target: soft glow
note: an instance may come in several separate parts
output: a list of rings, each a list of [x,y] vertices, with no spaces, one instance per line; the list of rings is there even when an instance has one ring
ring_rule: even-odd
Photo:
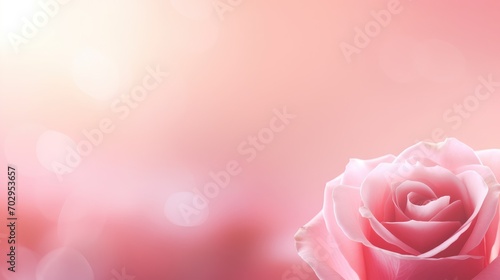
[[[186,227],[194,227],[202,224],[208,219],[209,213],[209,208],[207,207],[198,208],[194,205],[194,201],[198,201],[203,204],[203,199],[196,195],[191,192],[179,192],[171,195],[168,199],[165,205],[164,212],[169,221],[176,225]]]
[[[91,242],[97,239],[100,235],[105,224],[105,217],[101,210],[94,210],[97,209],[102,209],[102,207],[96,205],[95,200],[91,203],[97,207],[95,208],[89,208],[88,205],[92,198],[90,195],[80,192],[79,192],[72,195],[67,199],[62,207],[59,217],[58,224],[58,231],[59,237],[64,243],[69,245],[76,243],[78,244]]]
[[[53,251],[45,256],[38,265],[36,279],[39,280],[65,280],[69,279],[78,280],[94,280],[94,273],[87,259],[79,252],[68,248],[62,248]]]
[[[67,171],[79,165],[80,161],[79,157],[76,156],[76,145],[74,141],[66,135],[56,131],[49,130],[41,134],[37,142],[36,149],[37,156],[40,163],[43,166],[48,170],[55,172],[57,169],[55,163],[71,167],[65,170]]]
[[[96,50],[89,49],[81,52],[74,58],[72,72],[74,81],[79,89],[93,98],[100,100],[108,100],[116,95],[119,87],[119,78],[118,69],[114,63],[110,59],[100,52]]]
[[[37,124],[22,124],[8,132],[3,143],[5,159],[10,162],[14,162],[23,167],[25,175],[30,177],[39,176],[44,170],[37,159],[36,149],[37,141],[44,131],[45,128]]]
[[[170,0],[171,3],[175,10],[184,16],[190,19],[197,20],[201,20],[208,19],[213,13],[213,6],[212,1],[208,0]]]
[[[16,28],[20,28],[19,27],[22,21],[20,20],[24,17],[28,17],[32,14],[36,7],[36,0],[0,0],[0,18],[1,30],[4,32],[17,32]]]

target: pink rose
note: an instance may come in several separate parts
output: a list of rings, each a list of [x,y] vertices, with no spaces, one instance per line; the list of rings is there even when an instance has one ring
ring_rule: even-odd
[[[405,150],[397,157],[390,155],[370,160],[351,159],[344,173],[327,184],[323,210],[297,233],[296,238],[299,255],[311,266],[321,280],[342,279],[450,279],[500,279],[500,261],[494,261],[500,253],[499,202],[500,190],[500,150],[489,150],[476,152],[456,139],[449,139],[439,144],[419,143]]]

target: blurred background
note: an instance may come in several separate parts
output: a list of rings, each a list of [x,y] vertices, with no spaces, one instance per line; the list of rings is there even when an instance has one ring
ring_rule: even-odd
[[[7,185],[7,165],[17,169],[17,273],[7,271],[8,228],[0,225],[0,279],[75,280],[105,279],[200,280],[317,279],[296,254],[293,237],[296,231],[321,210],[325,183],[341,173],[350,158],[371,158],[400,151],[420,140],[438,141],[454,136],[475,149],[500,148],[498,125],[500,113],[499,1],[474,2],[389,0],[355,1],[139,0],[0,0],[0,165],[5,174],[0,176],[1,185]],[[0,221],[6,221],[7,189],[0,188]]]

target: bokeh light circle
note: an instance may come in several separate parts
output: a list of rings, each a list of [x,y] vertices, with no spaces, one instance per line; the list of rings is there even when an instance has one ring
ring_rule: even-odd
[[[73,249],[67,247],[55,250],[46,255],[40,262],[37,267],[36,276],[36,280],[94,280],[94,272],[87,259],[79,252]]]

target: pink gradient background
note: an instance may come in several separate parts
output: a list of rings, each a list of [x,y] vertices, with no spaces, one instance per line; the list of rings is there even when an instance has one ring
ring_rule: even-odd
[[[348,63],[339,47],[340,42],[353,43],[356,27],[363,28],[372,18],[369,12],[385,9],[389,1],[244,1],[220,20],[208,0],[88,1],[72,0],[16,54],[7,38],[9,33],[19,30],[19,18],[33,14],[33,10],[19,11],[14,27],[4,25],[0,34],[0,169],[12,164],[18,167],[18,210],[19,269],[15,275],[7,273],[4,260],[7,248],[5,238],[0,238],[0,279],[34,279],[39,261],[51,251],[67,245],[77,249],[92,267],[96,279],[113,279],[112,271],[124,268],[137,279],[174,280],[317,279],[309,270],[301,277],[288,273],[295,265],[303,265],[295,251],[293,234],[321,209],[324,184],[340,174],[350,158],[370,158],[400,151],[418,140],[431,138],[435,128],[443,128],[445,136],[456,137],[476,149],[499,147],[500,87],[454,129],[442,114],[473,94],[481,76],[500,81],[498,1],[399,1],[403,10]],[[100,120],[107,117],[115,119],[116,128],[78,167],[61,182],[38,161],[37,152],[39,137],[47,130],[60,132],[76,142],[83,140],[82,130],[96,128]],[[240,162],[243,171],[210,202],[208,220],[198,227],[181,227],[171,223],[162,212],[170,194],[203,186],[210,181],[209,172],[222,170],[231,159]],[[159,65],[172,75],[122,122],[108,108],[113,100],[140,82],[148,65]],[[296,117],[249,163],[237,150],[238,145],[267,126],[275,110],[285,107]],[[94,86],[109,89],[110,99],[95,99],[78,86],[75,75],[87,77]],[[102,69],[87,69],[76,62],[84,49],[97,54]],[[50,142],[38,149],[57,158],[63,146]],[[0,234],[4,234],[6,190],[1,189]],[[0,11],[6,13],[9,0],[0,0]],[[57,258],[51,262],[56,267],[66,264]],[[0,183],[6,185],[7,175],[1,172]],[[60,220],[70,216],[68,224]]]

